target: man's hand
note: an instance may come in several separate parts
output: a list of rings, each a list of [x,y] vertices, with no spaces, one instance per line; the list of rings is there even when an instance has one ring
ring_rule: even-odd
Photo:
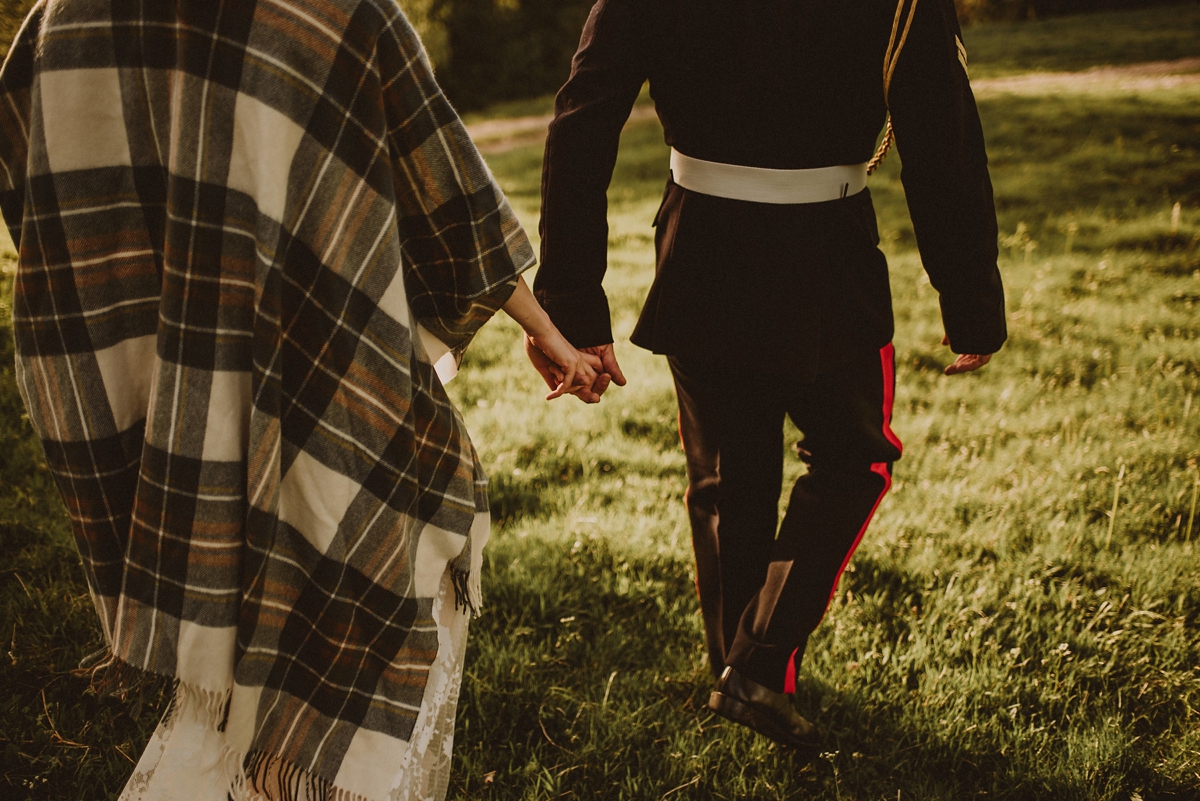
[[[619,386],[626,386],[626,380],[615,356],[613,343],[603,345],[584,348],[581,348],[582,353],[594,355],[599,358],[604,376]],[[601,395],[607,387],[609,382],[605,381],[603,387],[594,390]]]
[[[948,376],[960,373],[975,371],[987,364],[991,358],[991,354],[960,354],[953,363],[945,368],[944,374]],[[942,345],[949,345],[949,341],[948,336],[943,336]]]

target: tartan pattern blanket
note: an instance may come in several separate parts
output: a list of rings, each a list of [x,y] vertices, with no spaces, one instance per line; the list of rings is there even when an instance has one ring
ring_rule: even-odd
[[[383,798],[389,789],[388,748],[411,737],[438,642],[430,605],[448,568],[463,599],[478,604],[479,549],[487,535],[486,480],[462,421],[435,374],[416,331],[422,326],[458,353],[509,295],[534,255],[512,211],[436,83],[419,40],[393,0],[45,0],[33,10],[0,73],[0,207],[20,253],[13,310],[20,389],[69,513],[99,617],[117,665],[172,678],[213,710],[213,725],[222,725],[245,793]]]

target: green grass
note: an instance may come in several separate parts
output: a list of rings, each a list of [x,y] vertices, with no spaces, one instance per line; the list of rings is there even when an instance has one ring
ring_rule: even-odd
[[[12,41],[29,11],[37,0],[0,0],[0,58],[6,55]]]
[[[29,426],[13,378],[14,349],[11,334],[11,275],[16,263],[7,231],[0,235],[0,431],[0,549],[6,556],[0,573],[0,637],[4,644],[0,662],[0,748],[3,752],[0,798],[115,798],[161,711],[159,698],[128,703],[90,693],[88,678],[72,673],[82,659],[102,646],[95,612],[87,592],[66,517],[45,464],[41,449]]]
[[[995,78],[1035,72],[1072,72],[1099,66],[1117,66],[1200,57],[1200,2],[1191,1],[1179,5],[1135,11],[1118,11],[1025,22],[983,24],[967,27],[963,34],[969,54],[972,79]],[[553,95],[496,104],[484,111],[465,114],[464,119],[469,123],[490,119],[545,115],[553,112]],[[648,92],[643,91],[640,102],[649,102]]]
[[[1133,11],[1119,11],[1025,22],[970,26],[964,32],[964,40],[969,52],[972,78],[994,77],[1034,71],[1074,71],[1102,65],[1120,65],[1200,56],[1200,3],[1186,2],[1180,5]]]
[[[809,650],[796,700],[825,732],[811,754],[785,752],[703,711],[711,683],[702,657],[671,382],[663,362],[625,342],[653,271],[651,219],[661,193],[667,154],[653,122],[627,129],[612,193],[610,294],[620,357],[631,382],[591,408],[568,399],[547,405],[506,318],[484,328],[452,388],[491,476],[495,539],[486,552],[484,617],[473,622],[459,720],[452,799],[946,799],[1196,799],[1200,793],[1200,526],[1191,514],[1200,472],[1200,90],[1186,88],[1139,95],[987,96],[980,100],[996,182],[1011,341],[982,373],[946,379],[935,294],[922,276],[892,156],[871,184],[892,269],[900,370],[895,429],[907,446],[895,482]],[[0,534],[0,631],[9,643],[0,665],[4,798],[114,798],[154,721],[157,704],[97,698],[70,669],[101,644],[65,521],[15,393],[10,333],[0,338]],[[1106,41],[1061,54],[1064,64],[1120,63],[1147,38],[1171,39],[1188,8],[1123,16]],[[540,149],[529,146],[490,158],[529,230],[536,230]],[[1039,26],[1006,32],[1013,53],[1034,53]],[[992,28],[967,32],[976,43]],[[789,478],[802,466],[789,456]],[[0,304],[10,296],[6,271]]]
[[[1200,217],[1188,172],[1200,153],[1200,92],[1185,90],[1161,94],[987,99],[980,104],[993,153],[1012,326],[1011,342],[983,374],[946,380],[935,296],[919,270],[893,160],[872,184],[892,261],[901,366],[897,431],[908,446],[897,480],[811,649],[798,701],[828,732],[816,754],[786,755],[702,711],[708,689],[694,599],[669,377],[661,361],[625,345],[619,349],[632,383],[596,408],[541,404],[518,355],[512,324],[501,322],[482,333],[454,390],[493,476],[493,505],[503,523],[488,557],[488,614],[474,626],[458,750],[462,798],[659,797],[675,787],[680,798],[1013,798],[1189,798],[1200,794],[1200,590],[1199,529],[1187,541],[1198,444],[1200,349],[1194,305],[1200,294]],[[613,198],[610,294],[619,338],[629,333],[652,270],[649,222],[656,204],[666,156],[655,125],[627,130]],[[517,150],[492,161],[528,222],[535,220],[538,153]],[[1177,198],[1185,207],[1175,234],[1169,216]],[[1115,519],[1109,518],[1121,466],[1125,468]]]

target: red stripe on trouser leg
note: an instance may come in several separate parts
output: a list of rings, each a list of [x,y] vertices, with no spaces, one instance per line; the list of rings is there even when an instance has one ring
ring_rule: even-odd
[[[797,669],[795,663],[795,659],[796,653],[800,650],[797,647],[792,653],[789,659],[787,670],[785,677],[784,694],[794,694],[796,690],[796,677]]]
[[[892,483],[891,475],[887,463],[873,463],[871,467],[871,471],[883,477],[885,483],[883,488],[863,523],[838,572],[832,587],[826,606],[826,611],[835,596],[841,578],[869,525],[877,508],[890,488]]]
[[[857,534],[838,571],[825,607],[825,612],[836,594],[839,583],[844,572],[863,537],[879,505],[890,488],[892,483],[891,476],[887,463],[873,463],[870,470],[884,478],[884,486],[871,508]],[[791,655],[784,679],[785,693],[795,693],[797,667],[795,663],[795,650]]]
[[[895,375],[894,370],[894,345],[889,343],[880,350],[883,383],[882,430],[885,437],[901,454],[904,447],[891,428],[891,424],[894,402]],[[884,478],[884,486],[866,518],[853,544],[849,550],[838,572],[831,591],[829,601],[835,596],[840,579],[866,531],[879,505],[891,486],[892,480],[888,463],[872,463],[870,470]]]
[[[880,352],[883,383],[882,430],[885,437],[897,450],[902,452],[902,444],[891,428],[891,423],[894,401],[894,346],[889,342]],[[881,476],[884,480],[884,486],[862,525],[837,574],[826,607],[836,594],[840,579],[867,529],[879,505],[891,486],[892,480],[888,463],[880,462],[871,464],[871,471]]]
[[[902,453],[903,445],[891,427],[894,402],[895,374],[894,363],[895,357],[893,344],[889,343],[880,350],[880,359],[883,385],[882,420],[882,433],[889,443]],[[884,479],[884,486],[865,519],[836,576],[826,603],[826,611],[836,594],[841,578],[880,504],[892,485],[892,479],[888,462],[872,463],[870,470]],[[797,667],[794,660],[797,649],[790,656],[784,683],[786,693],[795,693]]]
[[[687,452],[687,448],[683,432],[684,430],[682,418],[682,409],[677,410],[677,431],[682,451]],[[694,581],[694,586],[698,600],[701,596],[699,568],[697,569]],[[685,506],[687,508],[690,488],[685,494]]]
[[[892,430],[891,425],[894,401],[895,376],[894,363],[894,346],[890,343],[880,350],[881,364],[883,376],[883,433],[887,440],[902,453],[903,449],[902,443]]]

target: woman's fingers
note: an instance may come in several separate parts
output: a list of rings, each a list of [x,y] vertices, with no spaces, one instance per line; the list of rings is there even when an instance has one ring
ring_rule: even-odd
[[[592,403],[599,402],[600,396],[606,389],[611,379],[607,374],[600,372],[601,364],[599,358],[588,354],[576,352],[575,357],[559,365],[559,383],[546,398],[550,400],[571,393],[585,402]]]
[[[546,397],[546,400],[553,400],[567,394],[571,394],[573,377],[573,372],[567,375]]]
[[[599,361],[596,357],[581,353],[576,374],[575,385],[582,386],[592,387],[596,382],[601,374]]]
[[[609,375],[602,373],[589,382],[577,376],[574,388],[568,391],[582,401],[588,403],[597,403],[601,401],[601,396],[608,386],[611,380]]]

